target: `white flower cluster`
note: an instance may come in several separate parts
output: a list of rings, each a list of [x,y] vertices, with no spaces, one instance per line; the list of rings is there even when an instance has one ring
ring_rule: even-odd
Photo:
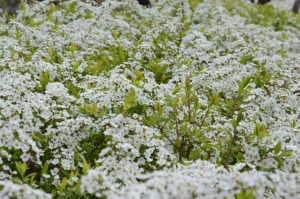
[[[235,198],[299,198],[300,182],[300,96],[300,58],[294,44],[300,42],[300,26],[291,21],[283,25],[269,22],[264,26],[255,24],[251,19],[256,18],[249,13],[253,5],[240,1],[233,9],[227,1],[205,0],[192,9],[188,0],[153,0],[151,8],[146,8],[131,0],[107,0],[99,6],[74,0],[55,5],[49,0],[28,6],[24,4],[16,17],[0,20],[0,198],[51,198],[46,192],[52,192],[52,197],[71,198],[81,194],[94,198]]]
[[[43,190],[34,189],[27,185],[26,184],[22,185],[15,184],[9,181],[2,181],[1,179],[0,184],[0,197],[3,199],[15,198],[22,199],[30,198],[31,199],[39,199],[41,198],[46,199],[50,199],[51,197],[51,195],[42,191]]]
[[[100,126],[106,127],[104,134],[112,139],[107,143],[108,147],[99,154],[98,164],[102,165],[93,170],[89,170],[88,175],[82,178],[83,183],[80,189],[84,192],[86,191],[92,194],[98,192],[97,195],[100,196],[107,193],[103,190],[114,192],[123,185],[128,185],[138,182],[137,176],[145,172],[143,168],[147,167],[147,169],[156,170],[162,167],[169,166],[171,161],[175,159],[174,155],[167,151],[164,147],[165,144],[160,139],[154,138],[160,134],[154,129],[141,125],[135,120],[129,118],[125,118],[121,115],[118,115],[113,118],[104,120]],[[100,180],[103,183],[101,187],[97,186]],[[143,151],[139,150],[143,148]]]
[[[243,163],[233,166],[229,171],[215,166],[215,165],[205,161],[197,161],[187,167],[174,168],[167,171],[158,171],[148,174],[138,176],[141,182],[132,185],[128,187],[124,187],[118,194],[114,193],[108,197],[113,198],[165,198],[169,199],[182,198],[234,198],[235,194],[239,193],[241,189],[249,189],[254,190],[256,198],[281,198],[279,197],[299,198],[298,189],[300,185],[299,174],[299,170],[297,173],[289,174],[279,171],[272,174],[265,172],[257,171],[253,165],[248,165]],[[248,172],[240,172],[247,167],[251,170]]]

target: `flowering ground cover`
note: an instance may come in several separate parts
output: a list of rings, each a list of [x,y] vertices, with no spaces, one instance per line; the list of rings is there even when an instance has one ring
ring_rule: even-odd
[[[28,6],[24,3],[16,16],[3,16],[0,20],[0,198],[151,198],[155,199],[226,198],[246,199],[259,198],[300,198],[300,17],[283,8],[277,0],[266,6],[252,4],[246,0],[189,0],[154,0],[152,7],[146,8],[131,0],[114,1],[107,0],[100,6],[73,0],[54,5],[47,1]]]

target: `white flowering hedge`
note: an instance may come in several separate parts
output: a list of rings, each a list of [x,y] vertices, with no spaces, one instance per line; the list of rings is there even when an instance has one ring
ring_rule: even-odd
[[[253,5],[248,1],[212,0],[197,1],[173,0],[155,0],[151,8],[142,7],[134,0],[107,0],[99,7],[92,2],[69,1],[54,5],[49,0],[31,5],[22,4],[21,9],[16,16],[3,15],[0,19],[0,198],[151,198],[155,199],[224,198],[250,199],[255,198],[300,198],[300,17],[279,8],[276,2],[267,6]]]

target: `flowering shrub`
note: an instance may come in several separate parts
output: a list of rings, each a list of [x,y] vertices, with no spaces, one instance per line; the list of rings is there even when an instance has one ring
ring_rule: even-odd
[[[23,3],[17,15],[0,17],[0,194],[1,198],[17,197],[56,198],[235,198],[239,199],[262,198],[300,198],[300,177],[300,98],[299,17],[278,8],[276,3],[264,7],[240,0],[234,2],[226,0],[213,1],[153,0],[152,8],[146,8],[131,0],[106,0],[100,7],[91,2],[70,1],[54,5],[50,0],[29,6]]]

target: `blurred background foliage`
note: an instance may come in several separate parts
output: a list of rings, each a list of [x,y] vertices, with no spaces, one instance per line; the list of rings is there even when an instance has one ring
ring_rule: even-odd
[[[20,4],[23,0],[0,0],[0,14],[3,13],[7,12],[10,15],[15,14]],[[290,6],[292,11],[295,13],[298,13],[299,11],[300,4],[300,0],[295,0],[293,5]],[[205,0],[189,0],[189,2],[191,6],[192,9],[195,9],[199,2],[200,3],[204,1]],[[264,5],[272,1],[270,0],[257,0],[259,1],[252,0],[248,0],[253,3],[257,3],[261,5]],[[141,5],[148,5],[150,4],[149,0],[138,0]],[[240,1],[238,0],[229,0],[230,2],[231,3],[227,5],[234,5]],[[93,0],[99,5],[105,0]],[[34,0],[26,0],[23,2],[26,2],[30,4],[34,2]],[[54,2],[58,3],[63,0],[59,0]],[[36,0],[39,1],[44,1],[42,0]],[[273,17],[273,15],[270,16]],[[264,6],[259,6],[262,7]]]

